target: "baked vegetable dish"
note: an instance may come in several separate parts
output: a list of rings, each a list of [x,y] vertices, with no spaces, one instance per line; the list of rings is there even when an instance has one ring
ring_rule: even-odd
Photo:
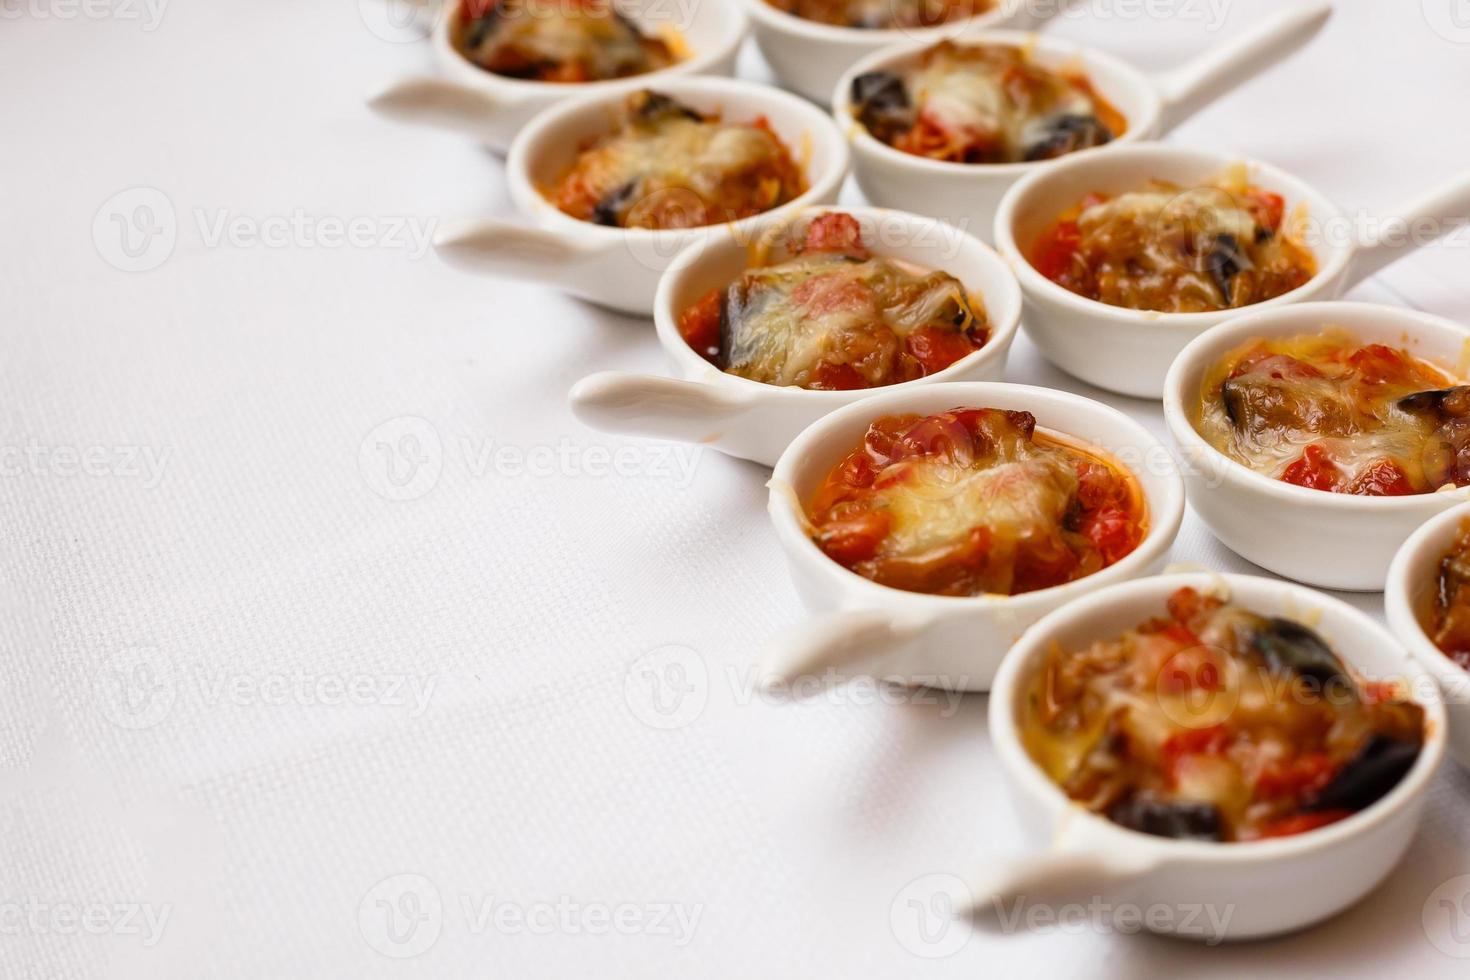
[[[1206,374],[1197,408],[1196,429],[1213,447],[1256,472],[1290,484],[1330,492],[1371,496],[1392,496],[1432,492],[1444,486],[1470,484],[1470,387],[1459,386],[1440,370],[1404,350],[1380,344],[1364,344],[1343,329],[1330,328],[1316,334],[1250,341],[1225,357]]]
[[[1020,732],[1028,753],[1069,798],[1131,830],[1170,838],[1231,842],[1286,836],[1328,825],[1366,808],[1393,789],[1414,764],[1424,740],[1425,712],[1391,684],[1357,679],[1320,635],[1298,620],[1266,616],[1185,587],[1168,598],[1167,613],[1116,636],[1078,649],[1054,648],[1026,690]]]
[[[1314,255],[1291,233],[1283,197],[1250,184],[1244,167],[1240,167],[1192,188],[1155,180],[1137,190],[1114,196],[1093,193],[1061,215],[1035,242],[1030,261],[1040,274],[1082,297],[1119,307],[1169,313],[1209,312],[1244,307],[1285,294],[1307,283],[1317,271]]]
[[[776,255],[769,254],[727,287],[715,289],[679,316],[679,332],[694,350],[725,372],[769,384],[826,390],[863,389],[893,384],[931,375],[983,346],[988,335],[984,309],[952,275],[913,268],[891,259],[873,256],[865,244],[859,222],[849,214],[829,212],[816,217],[800,233],[800,241]]]
[[[877,139],[903,152],[936,160],[968,164],[988,164],[1046,160],[1110,142],[1126,130],[1126,119],[1095,91],[1081,71],[1054,71],[1037,64],[1024,48],[991,44],[962,46],[946,41],[924,52],[914,69],[904,74],[882,71],[865,73],[852,81],[851,99],[857,119]]]
[[[1429,632],[1436,646],[1464,669],[1470,670],[1470,520],[1461,523],[1452,546],[1441,558],[1431,625]]]
[[[750,217],[791,201],[806,190],[803,171],[763,117],[747,122],[724,121],[716,116],[702,114],[664,95],[645,90],[629,96],[622,127],[584,148],[548,194],[558,209],[580,220],[613,227],[663,229],[698,227]]]
[[[487,71],[506,77],[540,82],[571,83],[607,80],[639,75],[669,67],[679,60],[670,42],[647,35],[618,9],[614,0],[468,0],[461,7],[452,34],[452,43],[470,62]]]
[[[801,18],[830,25],[866,29],[890,29],[934,26],[986,13],[995,8],[997,0],[767,0],[774,8]]]
[[[862,442],[831,470],[810,501],[807,512],[814,542],[837,563],[880,584],[909,591],[956,596],[1019,594],[1071,582],[1113,564],[1132,552],[1146,533],[1146,508],[1138,482],[1118,464],[1038,429],[1031,413],[985,408],[958,408],[926,417],[913,414],[884,416],[871,423]]]

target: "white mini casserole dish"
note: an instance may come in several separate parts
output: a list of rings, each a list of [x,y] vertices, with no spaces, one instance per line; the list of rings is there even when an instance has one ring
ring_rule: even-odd
[[[990,333],[984,346],[930,376],[885,387],[843,391],[825,391],[773,385],[725,373],[693,351],[678,330],[679,315],[708,292],[734,281],[747,267],[752,244],[728,227],[677,257],[659,285],[654,314],[659,342],[675,365],[679,379],[604,371],[579,381],[568,395],[574,414],[585,423],[600,430],[703,444],[733,456],[772,465],[798,433],[828,412],[876,394],[951,381],[1000,380],[1020,317],[1020,291],[1008,267],[992,249],[961,231],[933,219],[874,208],[814,209],[766,225],[761,235],[799,228],[832,209],[857,218],[873,255],[955,276],[984,307]]]

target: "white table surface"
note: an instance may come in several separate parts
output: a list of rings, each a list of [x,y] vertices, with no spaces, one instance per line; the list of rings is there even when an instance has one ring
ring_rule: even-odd
[[[498,160],[453,135],[391,125],[362,107],[370,87],[429,64],[425,44],[389,42],[370,29],[384,0],[177,2],[9,0],[0,32],[3,368],[4,659],[1,663],[0,973],[7,977],[962,976],[1200,974],[1232,977],[1267,969],[1341,975],[1463,976],[1470,934],[1437,917],[1438,885],[1470,870],[1470,777],[1446,768],[1404,866],[1365,902],[1326,926],[1272,943],[1212,948],[1088,927],[960,937],[948,958],[918,956],[904,888],[1023,845],[988,748],[984,696],[935,704],[862,704],[864,690],[791,705],[750,693],[752,654],[769,634],[803,618],[764,516],[764,470],[749,463],[594,434],[571,419],[562,396],[572,381],[597,368],[665,369],[647,323],[602,312],[532,285],[466,278],[395,239],[399,224],[509,211]],[[1173,138],[1266,158],[1310,178],[1349,207],[1384,208],[1467,165],[1470,36],[1445,0],[1339,0],[1337,18],[1306,53],[1180,128]],[[1173,21],[1147,17],[1127,0],[1100,0],[1091,17],[1065,18],[1052,29],[1161,69],[1239,30],[1276,0],[1175,0]],[[1355,294],[1470,320],[1464,236],[1394,268]],[[156,269],[124,273],[108,200],[135,187],[162,192],[176,220],[175,248]],[[659,727],[645,695],[651,650],[687,668],[674,727]],[[1173,559],[1249,572],[1190,515]],[[1081,391],[1018,340],[1010,379]],[[396,490],[377,444],[412,448],[415,435],[424,465]],[[1157,405],[1102,396],[1164,434]],[[367,243],[336,244],[323,220],[360,223]],[[268,244],[243,237],[295,216],[304,227]],[[753,49],[741,73],[766,77]]]

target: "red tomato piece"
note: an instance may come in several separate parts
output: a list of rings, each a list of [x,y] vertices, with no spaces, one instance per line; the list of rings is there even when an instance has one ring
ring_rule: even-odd
[[[869,511],[822,526],[818,531],[817,542],[824,552],[841,564],[848,566],[873,558],[877,553],[883,539],[888,533],[890,522],[887,513]]]
[[[1283,219],[1285,203],[1282,196],[1253,187],[1247,194],[1247,204],[1258,224],[1274,232],[1279,229]]]
[[[1313,444],[1306,447],[1301,457],[1289,465],[1281,476],[1281,481],[1307,488],[1326,491],[1332,491],[1337,485],[1338,471],[1320,444]]]
[[[921,364],[925,376],[938,372],[971,353],[977,348],[967,334],[931,326],[924,326],[915,331],[905,339],[906,352]]]
[[[1136,524],[1127,510],[1113,506],[1107,506],[1085,517],[1080,530],[1097,548],[1103,557],[1105,564],[1111,565],[1131,552],[1136,544]]]
[[[681,336],[691,348],[711,361],[720,355],[720,319],[723,291],[717,289],[712,291],[680,315],[678,325]]]
[[[861,226],[855,217],[846,213],[830,212],[818,216],[808,226],[804,243],[799,251],[806,252],[833,252],[865,257],[867,250],[862,240]]]
[[[1365,383],[1376,384],[1394,381],[1404,381],[1414,377],[1414,366],[1402,352],[1381,344],[1371,344],[1353,351],[1348,358],[1348,364],[1355,369],[1360,379]]]
[[[817,368],[811,387],[816,390],[856,390],[868,387],[867,380],[854,368],[850,364],[827,362],[823,361]]]
[[[1164,743],[1161,750],[1166,770],[1173,776],[1180,760],[1188,755],[1218,755],[1229,745],[1230,737],[1224,725],[1215,725],[1203,728],[1181,731],[1169,737]]]
[[[1346,487],[1346,493],[1369,496],[1392,496],[1411,495],[1416,492],[1409,479],[1401,467],[1394,461],[1386,459],[1372,464]]]
[[[1051,280],[1058,281],[1071,265],[1080,247],[1080,234],[1076,221],[1065,221],[1059,223],[1041,236],[1034,250],[1032,262],[1039,273]]]

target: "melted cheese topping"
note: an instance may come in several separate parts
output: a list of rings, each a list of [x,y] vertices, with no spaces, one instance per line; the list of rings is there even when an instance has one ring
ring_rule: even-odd
[[[1025,49],[999,45],[960,46],[945,41],[923,53],[916,68],[903,79],[879,71],[856,80],[853,94],[859,118],[874,136],[903,151],[928,158],[963,163],[998,163],[1048,159],[1107,142],[1125,132],[1126,120],[1098,94],[1081,74],[1053,71],[1035,63]]]
[[[723,122],[699,115],[650,92],[631,97],[629,123],[583,152],[551,193],[559,208],[582,220],[625,227],[666,228],[694,227],[747,217],[790,201],[804,191],[804,179],[787,149],[765,125]],[[652,103],[659,107],[651,111],[641,108]]]
[[[801,18],[834,25],[868,29],[886,29],[935,25],[984,13],[994,8],[996,0],[769,0],[772,6]]]
[[[1358,680],[1305,623],[1268,618],[1184,588],[1168,599],[1168,616],[1150,620],[1118,636],[1073,649],[1055,647],[1031,679],[1018,717],[1022,741],[1032,758],[1073,800],[1130,828],[1162,836],[1238,841],[1303,832],[1347,816],[1392,788],[1391,767],[1378,768],[1379,780],[1370,775],[1389,755],[1365,756],[1389,745],[1404,771],[1413,761],[1424,734],[1424,712],[1389,685]]]
[[[894,416],[875,420],[862,446],[835,468],[814,497],[809,512],[817,542],[835,561],[881,584],[912,591],[955,595],[1014,594],[1057,585],[1091,574],[1131,552],[1143,535],[1145,510],[1137,485],[1120,467],[1034,432],[1034,418],[1027,413],[982,409],[956,409],[930,417]]]
[[[801,256],[775,265],[749,271],[726,291],[722,353],[727,372],[770,384],[812,387],[823,364],[849,364],[869,388],[911,379],[927,373],[922,363],[904,363],[904,341],[924,327],[979,340],[972,347],[984,341],[984,323],[978,319],[960,281],[944,273],[910,270],[887,258],[860,260],[828,253]]]
[[[1249,342],[1219,361],[1205,377],[1196,411],[1195,427],[1215,448],[1259,473],[1277,479],[1347,493],[1426,493],[1463,476],[1454,464],[1452,447],[1469,438],[1446,409],[1406,410],[1400,401],[1417,393],[1444,389],[1453,383],[1446,374],[1405,352],[1377,345],[1364,345],[1344,329],[1332,328],[1317,334]]]
[[[1035,263],[1043,274],[1076,293],[1117,307],[1164,312],[1203,312],[1245,306],[1286,293],[1306,283],[1317,271],[1314,258],[1283,223],[1282,199],[1250,186],[1241,167],[1190,189],[1162,181],[1110,198],[1095,196],[1062,216],[1038,245]]]
[[[635,23],[620,14],[610,0],[487,0],[490,9],[476,17],[471,14],[475,4],[465,6],[465,19],[456,27],[456,44],[470,61],[494,73],[537,81],[580,82],[623,78],[670,67],[677,59],[665,42],[642,34]]]

